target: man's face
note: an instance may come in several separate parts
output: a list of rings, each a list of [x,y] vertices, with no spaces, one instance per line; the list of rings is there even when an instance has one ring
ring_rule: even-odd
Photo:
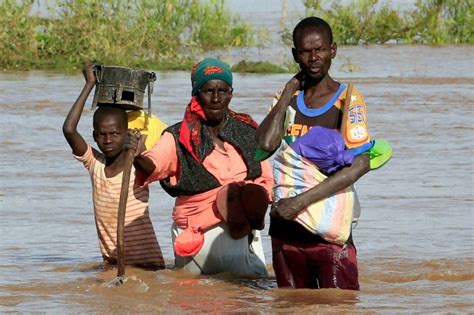
[[[228,109],[228,107],[232,97],[232,88],[224,81],[215,79],[207,82],[199,89],[198,96],[199,102],[205,114],[207,121],[212,122],[222,122],[224,119]]]
[[[115,158],[122,152],[124,143],[125,143],[127,135],[127,127],[123,126],[122,125],[118,116],[114,115],[107,115],[109,116],[102,117],[95,122],[93,136],[100,150],[105,156],[107,158]]]
[[[320,80],[326,76],[330,68],[332,59],[336,56],[337,47],[335,43],[331,43],[327,33],[317,28],[306,28],[301,31],[295,42],[295,48],[292,49],[294,59],[299,65],[302,71],[304,71],[306,75],[315,80]]]

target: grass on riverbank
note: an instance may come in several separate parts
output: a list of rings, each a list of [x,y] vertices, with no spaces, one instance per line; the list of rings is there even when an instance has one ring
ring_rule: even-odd
[[[243,60],[232,66],[232,72],[251,73],[284,73],[288,72],[288,68],[284,68],[280,66],[273,64],[269,62],[261,62],[263,61],[255,62]]]
[[[30,13],[35,0],[0,0],[0,69],[77,69],[87,62],[95,62],[112,65],[162,70],[189,70],[195,62],[209,51],[226,50],[237,47],[264,46],[268,39],[268,32],[256,29],[228,11],[224,0],[161,0],[57,0],[54,10],[49,12],[48,18],[33,16]],[[402,12],[397,11],[388,4],[381,5],[378,0],[354,0],[350,2],[333,1],[328,4],[321,0],[304,0],[307,15],[321,16],[333,26],[335,40],[340,44],[383,44],[389,42],[409,44],[474,44],[474,3],[469,0],[417,0],[413,9]],[[295,72],[296,64],[275,65],[265,61],[242,61],[233,66],[234,71],[261,73]],[[291,46],[291,34],[295,20],[282,31],[283,42]]]
[[[470,0],[417,0],[413,8],[401,12],[392,7],[390,3],[382,3],[378,0],[356,0],[343,4],[339,1],[305,0],[306,16],[318,16],[324,19],[332,26],[335,40],[340,44],[346,45],[369,44],[384,44],[388,42],[407,44],[426,44],[433,45],[456,44],[474,44],[474,2]],[[291,33],[294,26],[289,26],[282,32],[282,37],[287,44],[291,44]]]
[[[152,67],[177,69],[187,67],[193,63],[192,55],[210,49],[226,49],[232,47],[250,46],[255,45],[258,32],[254,31],[251,26],[232,14],[226,9],[224,0],[212,0],[204,2],[196,0],[165,0],[161,1],[143,0],[59,0],[49,18],[41,18],[30,15],[34,0],[6,0],[0,2],[0,68],[9,69],[50,68],[72,68],[79,67],[86,62],[96,62],[134,67]]]

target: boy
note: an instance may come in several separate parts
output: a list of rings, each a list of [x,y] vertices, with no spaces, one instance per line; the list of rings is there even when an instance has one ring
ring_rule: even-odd
[[[140,134],[135,131],[128,131],[128,125],[127,114],[125,110],[110,106],[102,105],[95,111],[93,119],[93,137],[101,152],[91,147],[77,131],[77,126],[87,99],[95,84],[96,80],[92,65],[88,65],[82,70],[86,81],[82,91],[70,110],[63,126],[63,133],[72,150],[74,157],[84,164],[90,175],[92,184],[94,212],[101,253],[106,264],[117,264],[116,238],[118,207],[120,195],[122,176],[126,153],[124,146],[129,142],[131,137],[139,138]],[[149,216],[148,205],[149,191],[148,186],[140,186],[135,183],[134,167],[132,167],[125,222],[124,242],[125,254],[125,264],[137,266],[153,270],[164,268],[164,260]]]
[[[272,207],[269,233],[272,239],[273,265],[279,287],[300,288],[324,288],[359,289],[356,250],[350,234],[344,244],[333,243],[316,234],[309,231],[295,219],[304,209],[330,197],[344,189],[351,189],[356,180],[369,171],[369,156],[362,154],[354,158],[351,165],[347,165],[304,192],[276,201]],[[333,41],[331,27],[323,20],[316,17],[308,17],[299,22],[293,32],[294,47],[292,51],[295,62],[299,64],[301,71],[287,83],[281,95],[278,95],[271,111],[264,120],[257,131],[257,138],[260,148],[267,152],[273,152],[278,148],[275,159],[279,159],[284,154],[282,138],[289,139],[303,136],[314,126],[340,130],[342,114],[341,107],[346,95],[346,86],[332,79],[328,73],[332,59],[336,57],[337,46]],[[348,125],[348,136],[344,139],[349,148],[357,148],[371,141],[365,123],[365,104],[360,93],[354,88],[351,99],[353,103],[357,102],[356,112],[350,113],[356,118],[353,125]],[[275,177],[275,188],[279,185],[280,178]],[[358,203],[354,193],[354,210]]]

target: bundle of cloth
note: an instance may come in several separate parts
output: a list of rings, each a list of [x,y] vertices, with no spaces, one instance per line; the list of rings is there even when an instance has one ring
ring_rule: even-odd
[[[274,188],[274,201],[299,195],[317,185],[329,176],[342,168],[351,165],[356,155],[363,154],[369,154],[371,169],[376,169],[386,164],[391,157],[392,151],[389,143],[385,140],[374,140],[354,149],[346,149],[344,139],[337,130],[315,126],[304,135],[292,141],[288,138],[282,145],[281,149],[274,159],[274,176],[276,184]],[[350,186],[338,192],[329,198],[312,204],[299,213],[295,220],[301,224],[309,231],[320,236],[329,242],[343,245],[350,236],[352,223],[357,221],[360,213],[360,206],[354,188]]]

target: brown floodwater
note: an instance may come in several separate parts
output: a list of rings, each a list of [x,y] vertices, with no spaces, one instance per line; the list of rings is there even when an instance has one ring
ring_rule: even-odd
[[[81,164],[74,160],[61,131],[63,121],[84,83],[79,69],[76,74],[37,71],[0,73],[1,146],[0,177],[0,312],[95,313],[205,313],[470,313],[474,312],[474,151],[474,104],[473,46],[430,47],[426,46],[371,46],[367,47],[341,47],[332,69],[333,76],[340,81],[352,80],[364,95],[368,106],[368,123],[373,137],[389,139],[394,149],[393,159],[387,165],[364,176],[357,184],[362,210],[360,221],[353,233],[358,252],[361,290],[357,292],[341,290],[285,290],[277,288],[271,265],[271,250],[267,224],[262,234],[264,249],[270,274],[268,278],[236,278],[227,274],[197,277],[172,269],[173,255],[170,237],[172,198],[165,194],[157,183],[151,186],[150,213],[169,269],[156,272],[127,268],[125,285],[108,288],[107,283],[115,278],[116,270],[103,270],[94,222],[89,177]],[[260,122],[268,109],[275,91],[289,79],[289,74],[265,75],[235,74],[235,95],[231,107],[237,111],[249,112]],[[161,119],[169,124],[180,120],[190,95],[190,80],[188,72],[158,72],[151,108]],[[88,141],[92,141],[90,97],[79,128]]]

